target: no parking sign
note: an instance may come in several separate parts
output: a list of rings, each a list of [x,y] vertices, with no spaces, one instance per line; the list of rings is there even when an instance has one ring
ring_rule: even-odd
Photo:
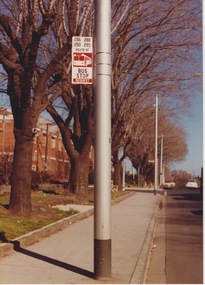
[[[72,83],[75,84],[92,84],[93,82],[93,70],[92,72],[93,66],[93,58],[92,41],[92,37],[73,37],[72,40]]]

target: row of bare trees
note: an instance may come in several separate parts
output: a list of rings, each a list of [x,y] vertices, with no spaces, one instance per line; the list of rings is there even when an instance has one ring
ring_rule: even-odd
[[[126,146],[125,151],[125,155],[130,158],[133,165],[138,171],[138,177],[142,176],[146,178],[147,181],[154,177],[154,163],[153,165],[155,149],[154,127],[155,119],[151,113],[149,117],[149,123],[146,119],[144,122],[144,132],[141,132],[141,136],[134,137],[134,139]],[[162,157],[160,156],[163,155],[163,166],[169,166],[171,162],[180,161],[184,159],[187,153],[186,134],[184,130],[175,123],[169,119],[166,115],[161,112],[159,113],[158,124],[159,125],[158,132],[158,157]],[[163,144],[163,149],[161,149],[161,144]]]
[[[126,150],[119,160],[119,147],[125,147],[125,151],[131,144],[134,151],[136,146],[140,147],[141,136],[144,136],[143,148],[146,144],[150,153],[150,138],[153,149],[154,121],[153,114],[151,121],[150,119],[153,109],[153,104],[156,93],[159,97],[160,107],[169,119],[174,117],[178,121],[180,117],[190,104],[194,97],[188,90],[194,90],[189,87],[194,85],[193,76],[197,70],[197,62],[194,56],[194,51],[201,43],[201,36],[200,32],[201,22],[201,11],[200,4],[193,1],[189,1],[176,1],[137,1],[136,5],[133,5],[132,1],[126,4],[124,1],[117,1],[115,6],[119,14],[119,18],[118,26],[114,28],[113,35],[113,83],[112,87],[113,93],[113,138],[112,150],[114,167],[119,170],[122,161],[127,154]],[[115,171],[116,184],[120,182],[119,175],[119,171]]]
[[[10,203],[10,211],[18,215],[30,216],[32,210],[31,201],[31,163],[32,145],[34,134],[31,130],[36,127],[39,114],[46,109],[59,127],[65,148],[70,158],[71,164],[71,178],[69,182],[70,190],[86,197],[88,182],[88,169],[89,151],[93,141],[94,107],[94,92],[91,86],[71,85],[71,50],[72,36],[93,36],[95,15],[93,0],[0,0],[0,63],[4,69],[1,75],[2,89],[9,97],[14,119],[15,144]],[[193,73],[198,72],[195,53],[201,44],[201,3],[197,1],[175,0],[171,1],[149,0],[112,0],[112,7],[112,116],[112,160],[114,168],[119,164],[119,150],[131,144],[140,152],[140,141],[144,140],[149,151],[149,136],[150,132],[149,123],[150,111],[153,106],[153,96],[157,93],[161,101],[161,107],[166,118],[178,117],[190,105],[192,97],[190,86],[196,83],[197,78],[193,78]],[[175,154],[175,160],[183,158],[184,154],[179,157]],[[130,157],[134,157],[131,152],[126,152]],[[4,91],[5,81],[8,85]]]

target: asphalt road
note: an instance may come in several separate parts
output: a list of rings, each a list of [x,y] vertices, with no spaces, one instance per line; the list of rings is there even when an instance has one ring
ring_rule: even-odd
[[[200,195],[199,189],[185,189],[168,190],[165,202],[165,256],[166,266],[165,264],[166,280],[166,284],[203,284],[203,202]]]

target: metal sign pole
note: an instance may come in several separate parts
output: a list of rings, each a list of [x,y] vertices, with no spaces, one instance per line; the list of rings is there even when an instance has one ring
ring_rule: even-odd
[[[95,14],[96,18],[95,25],[95,83],[95,149],[95,184],[94,213],[94,274],[96,279],[107,279],[111,278],[111,0],[95,0]]]

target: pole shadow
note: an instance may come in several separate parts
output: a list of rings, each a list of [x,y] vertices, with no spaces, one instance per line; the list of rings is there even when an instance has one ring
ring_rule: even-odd
[[[94,273],[92,272],[67,263],[51,258],[32,251],[26,249],[21,247],[19,241],[10,241],[14,246],[14,250],[18,252],[26,255],[51,264],[62,268],[73,272],[90,278],[94,278]]]

